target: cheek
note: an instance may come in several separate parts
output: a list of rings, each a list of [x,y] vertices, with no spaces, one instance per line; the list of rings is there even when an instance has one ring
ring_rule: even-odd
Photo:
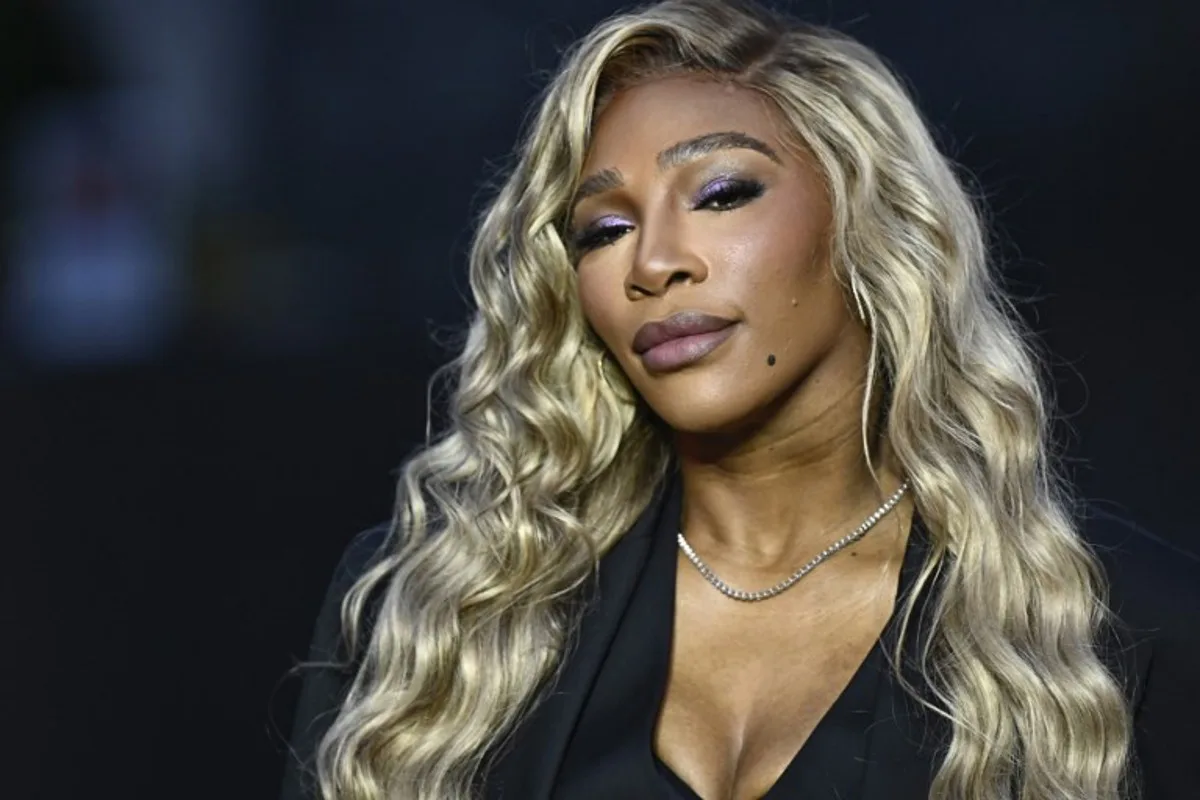
[[[600,270],[584,269],[578,274],[577,289],[581,309],[587,322],[599,337],[610,349],[614,349],[619,327],[618,314],[619,304],[623,298],[623,292],[620,285],[613,287]]]
[[[784,187],[759,205],[750,207],[740,216],[731,216],[726,224],[714,225],[712,233],[702,232],[708,249],[738,281],[754,288],[775,292],[789,291],[813,280],[824,261],[824,242],[827,219],[821,208],[815,208],[793,187]]]
[[[797,201],[774,207],[755,222],[737,242],[727,242],[725,253],[730,271],[735,273],[740,299],[753,321],[754,345],[751,362],[766,367],[771,354],[776,355],[775,372],[782,372],[798,358],[803,360],[806,348],[814,341],[826,339],[830,331],[837,327],[838,310],[841,306],[840,291],[827,262],[823,218]]]
[[[779,290],[797,288],[818,283],[826,266],[824,239],[825,229],[810,214],[781,213],[785,209],[779,209],[770,219],[765,221],[755,241],[758,263],[770,267],[759,273]]]

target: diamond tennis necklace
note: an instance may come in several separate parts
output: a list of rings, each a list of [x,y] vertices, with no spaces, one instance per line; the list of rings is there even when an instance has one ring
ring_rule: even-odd
[[[907,490],[909,485],[907,478],[889,499],[866,519],[857,529],[832,544],[792,575],[774,586],[767,589],[756,591],[745,591],[734,588],[718,577],[708,565],[700,559],[685,538],[681,530],[677,534],[678,544],[691,562],[706,580],[725,595],[733,599],[746,602],[756,602],[776,596],[792,586],[809,572],[833,554],[862,537],[884,516],[895,506]]]

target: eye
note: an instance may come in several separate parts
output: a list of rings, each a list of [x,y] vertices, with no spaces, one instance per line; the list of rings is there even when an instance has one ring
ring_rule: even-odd
[[[732,210],[748,203],[762,195],[766,187],[760,182],[752,180],[721,178],[706,185],[699,194],[694,205],[695,210],[705,209],[719,211]]]
[[[606,217],[583,229],[574,235],[572,241],[573,249],[579,254],[585,253],[591,250],[609,245],[615,242],[630,229],[629,224],[617,221],[610,217]]]

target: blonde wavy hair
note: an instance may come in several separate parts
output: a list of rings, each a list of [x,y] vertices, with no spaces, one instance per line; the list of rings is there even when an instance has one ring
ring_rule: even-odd
[[[933,702],[906,681],[897,667],[918,592],[909,593],[891,666],[904,690],[952,723],[952,736],[932,783],[930,798],[1116,800],[1133,765],[1131,715],[1119,680],[1106,669],[1097,644],[1100,629],[1113,621],[1103,568],[1074,527],[1068,483],[1057,471],[1050,435],[1049,399],[1031,338],[990,270],[979,214],[901,83],[872,50],[836,32],[796,22],[756,7],[711,0],[670,0],[604,21],[571,49],[541,98],[512,170],[480,221],[470,254],[469,281],[477,308],[460,354],[446,368],[453,379],[447,428],[404,465],[391,536],[377,561],[353,586],[341,605],[345,638],[359,665],[339,713],[317,748],[318,784],[326,800],[461,800],[472,796],[495,751],[552,685],[578,617],[577,593],[595,575],[599,560],[644,510],[671,463],[668,434],[612,364],[582,315],[564,226],[598,109],[624,86],[668,75],[688,74],[748,88],[769,98],[823,173],[832,202],[831,265],[871,330],[862,426],[866,459],[871,397],[884,398],[883,430],[908,476],[932,545],[915,586],[942,578],[919,665]],[[374,624],[365,624],[369,595],[379,597]]]

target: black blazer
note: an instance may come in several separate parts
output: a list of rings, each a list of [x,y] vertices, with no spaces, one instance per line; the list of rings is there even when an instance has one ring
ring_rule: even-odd
[[[1111,584],[1110,603],[1124,624],[1119,641],[1106,649],[1111,666],[1118,672],[1135,707],[1137,757],[1145,800],[1200,800],[1200,558],[1175,547],[1116,515],[1091,508],[1082,523],[1083,535],[1101,557]],[[662,491],[640,519],[602,559],[598,587],[554,690],[539,704],[511,738],[484,783],[485,800],[571,800],[555,795],[555,785],[572,735],[647,556],[664,500]],[[946,739],[948,724],[937,715],[897,713],[872,733],[861,800],[926,800],[936,760],[929,743]],[[281,800],[309,800],[314,797],[309,768],[316,743],[327,728],[346,690],[349,673],[320,668],[306,673],[299,698]],[[316,624],[309,660],[341,659],[339,604],[348,587],[367,566],[386,536],[386,524],[360,534],[350,545],[337,568]],[[648,786],[646,798],[663,796],[657,788]]]

